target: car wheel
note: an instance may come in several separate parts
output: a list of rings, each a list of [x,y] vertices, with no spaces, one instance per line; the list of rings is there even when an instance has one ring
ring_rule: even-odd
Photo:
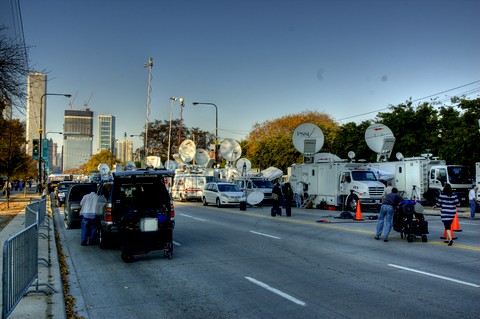
[[[216,199],[216,204],[218,208],[222,207],[221,203],[219,198]]]
[[[207,202],[205,197],[202,197],[202,201],[204,206],[208,206],[208,202]]]

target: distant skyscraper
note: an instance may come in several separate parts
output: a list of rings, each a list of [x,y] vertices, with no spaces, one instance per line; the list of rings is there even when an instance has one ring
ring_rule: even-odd
[[[117,155],[116,155],[119,161],[124,163],[129,161],[133,161],[133,141],[129,140],[124,139],[126,140],[118,140],[117,143]]]
[[[26,121],[26,138],[27,142],[26,147],[26,153],[32,156],[32,139],[39,139],[40,134],[39,131],[40,127],[44,128],[46,123],[46,113],[44,109],[42,111],[42,119],[40,119],[40,108],[44,107],[41,103],[45,104],[46,95],[42,100],[42,96],[46,94],[46,82],[47,78],[44,73],[33,72],[28,74],[27,85],[27,98]],[[40,121],[42,121],[42,125],[40,126]],[[45,132],[43,132],[43,137],[45,136]]]
[[[93,127],[93,111],[87,108],[86,110],[65,110],[64,123],[64,135],[63,170],[66,171],[70,169],[78,168],[92,158]]]
[[[108,150],[115,154],[114,146],[115,136],[115,116],[111,115],[102,115],[101,113],[98,117],[98,151]]]

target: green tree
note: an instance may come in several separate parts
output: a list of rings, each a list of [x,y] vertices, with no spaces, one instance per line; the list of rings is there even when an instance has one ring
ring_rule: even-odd
[[[90,171],[93,171],[98,169],[98,165],[104,163],[106,164],[112,169],[115,164],[119,163],[118,159],[108,150],[102,150],[102,151],[94,155],[85,165],[85,167],[81,173],[88,175]]]

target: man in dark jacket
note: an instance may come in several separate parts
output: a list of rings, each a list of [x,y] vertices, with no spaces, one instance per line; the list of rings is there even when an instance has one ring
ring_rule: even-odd
[[[399,205],[404,199],[398,194],[397,188],[392,188],[392,192],[384,196],[378,219],[375,239],[379,240],[383,231],[384,235],[384,242],[388,242],[388,236],[391,230],[392,226],[394,211],[395,207]],[[384,228],[384,220],[386,220],[385,230]]]

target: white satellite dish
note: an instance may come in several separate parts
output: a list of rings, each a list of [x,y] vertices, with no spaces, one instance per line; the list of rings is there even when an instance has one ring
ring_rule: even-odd
[[[391,130],[386,126],[382,124],[371,124],[367,129],[365,133],[365,140],[369,148],[377,154],[377,162],[383,157],[386,161],[390,156],[395,142],[395,138]]]
[[[248,172],[251,168],[251,162],[247,159],[245,158],[241,158],[237,160],[236,165],[237,170],[238,170],[243,173],[244,173]]]
[[[176,161],[168,160],[164,163],[165,169],[174,171],[178,166],[178,163]]]
[[[317,125],[310,123],[305,123],[300,125],[294,130],[293,134],[292,139],[294,146],[300,153],[305,154],[314,154],[320,151],[324,143],[324,135],[321,129]]]
[[[196,148],[195,156],[194,156],[196,164],[200,166],[204,166],[208,163],[209,159],[210,159],[209,154],[205,149],[199,149],[201,148],[197,149]]]
[[[132,161],[128,161],[125,165],[125,170],[128,171],[136,170],[136,164]]]
[[[152,167],[155,168],[163,168],[163,163],[162,165],[161,158],[158,156],[147,156],[146,159],[146,166]]]
[[[195,144],[192,140],[188,139],[185,139],[181,144],[179,148],[179,153],[182,160],[187,163],[191,162],[194,158],[195,156],[196,148]]]
[[[228,138],[223,140],[220,146],[220,152],[224,158],[228,161],[235,161],[239,159],[242,151],[239,143],[232,139]]]
[[[259,191],[254,191],[247,196],[247,203],[253,206],[258,204],[263,201],[264,197],[264,193]]]
[[[348,152],[348,156],[350,159],[354,159],[356,155],[355,152],[351,151]]]
[[[97,167],[100,172],[102,176],[106,176],[109,173],[110,169],[108,165],[104,163],[102,163],[97,166],[99,167]]]
[[[403,154],[401,152],[397,152],[396,155],[397,160],[402,161],[404,158]]]

